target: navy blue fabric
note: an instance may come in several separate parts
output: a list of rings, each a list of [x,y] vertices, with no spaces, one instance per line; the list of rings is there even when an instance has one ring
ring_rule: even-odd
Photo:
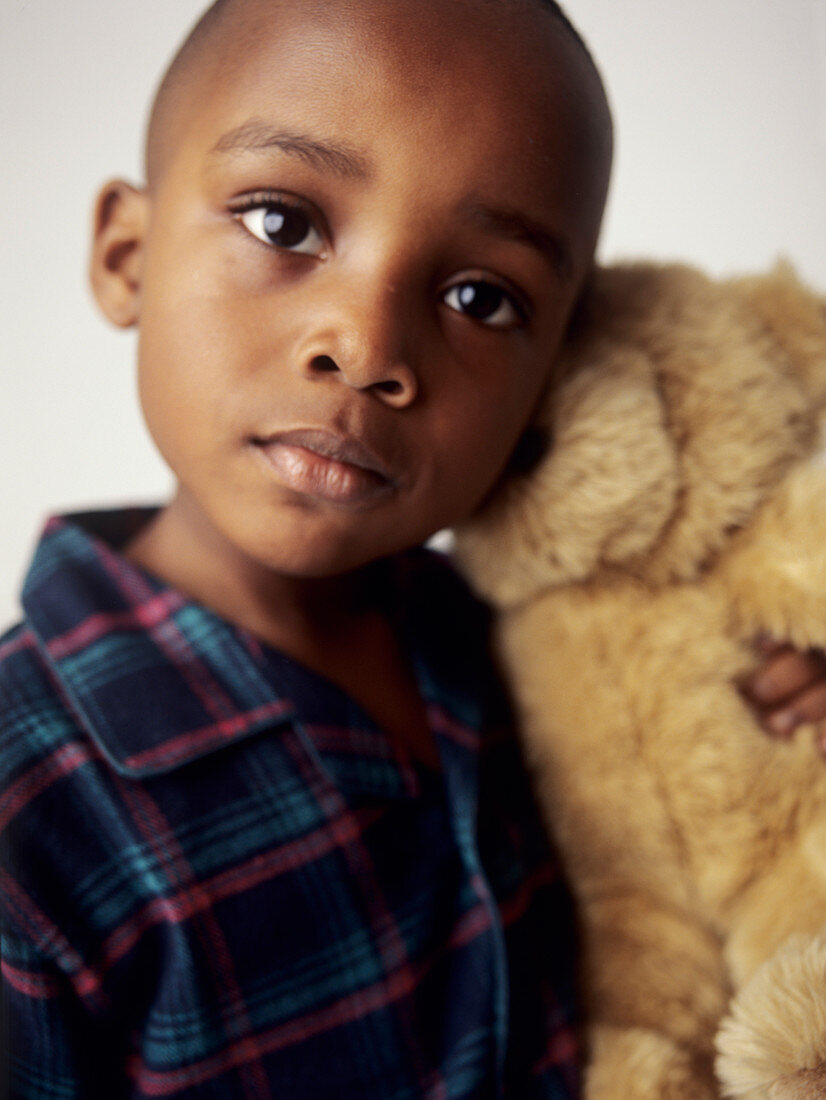
[[[461,1097],[568,1098],[578,1095],[572,985],[574,938],[568,895],[549,852],[487,651],[487,616],[441,557],[422,549],[391,562],[394,615],[417,676],[443,768],[435,773],[405,757],[362,709],[335,686],[138,569],[117,551],[148,514],[119,512],[51,520],[23,588],[25,620],[0,641],[0,785],[2,962],[10,1095],[19,1098],[218,1097],[457,1098]]]

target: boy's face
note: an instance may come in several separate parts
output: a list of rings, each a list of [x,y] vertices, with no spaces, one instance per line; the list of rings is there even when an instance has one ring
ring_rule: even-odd
[[[148,194],[120,191],[107,217],[140,225],[127,274],[112,248],[107,265],[128,284],[140,328],[139,381],[147,425],[180,485],[173,505],[186,526],[276,572],[306,576],[334,575],[414,544],[467,515],[494,483],[531,414],[592,255],[604,193],[604,165],[591,164],[583,141],[586,61],[534,0],[522,6],[452,0],[334,0],[324,4],[270,4],[240,63],[210,66],[181,110],[173,150]]]

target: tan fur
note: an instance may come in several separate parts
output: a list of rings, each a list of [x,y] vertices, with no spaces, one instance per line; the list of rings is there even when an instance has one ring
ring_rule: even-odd
[[[533,472],[506,480],[474,519],[457,533],[457,556],[476,586],[500,610],[498,638],[544,804],[582,909],[585,937],[585,990],[592,1035],[588,1088],[590,1100],[826,1096],[826,1028],[826,767],[806,729],[790,743],[773,742],[760,730],[733,683],[754,665],[752,641],[761,630],[803,646],[826,645],[826,466],[813,461],[826,415],[826,307],[783,266],[768,277],[715,283],[689,268],[640,265],[597,271],[559,366],[558,381],[536,421],[554,440]],[[714,1084],[715,1037],[718,1031],[720,1088]]]

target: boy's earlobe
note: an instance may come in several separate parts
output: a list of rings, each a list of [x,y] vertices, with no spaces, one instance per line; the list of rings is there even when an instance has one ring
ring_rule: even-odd
[[[123,181],[117,180],[108,183],[101,189],[95,205],[93,241],[90,265],[90,281],[94,295],[101,309],[111,322],[121,327],[129,327],[137,323],[140,311],[140,296],[144,241],[148,225],[149,198],[145,190],[138,189]]]

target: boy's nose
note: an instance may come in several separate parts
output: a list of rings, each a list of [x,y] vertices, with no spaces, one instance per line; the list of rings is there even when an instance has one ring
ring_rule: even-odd
[[[418,392],[418,383],[415,375],[408,365],[400,362],[374,368],[368,366],[366,370],[359,366],[354,370],[352,358],[339,355],[337,360],[326,354],[316,354],[307,365],[311,374],[338,374],[347,384],[356,389],[371,391],[385,403],[393,407],[405,407],[414,401]]]
[[[354,389],[370,392],[387,405],[396,408],[403,408],[413,403],[419,394],[419,380],[409,354],[411,334],[403,318],[398,315],[395,303],[348,295],[344,302],[318,311],[313,329],[301,352],[301,364],[304,375],[310,379],[340,381]]]

